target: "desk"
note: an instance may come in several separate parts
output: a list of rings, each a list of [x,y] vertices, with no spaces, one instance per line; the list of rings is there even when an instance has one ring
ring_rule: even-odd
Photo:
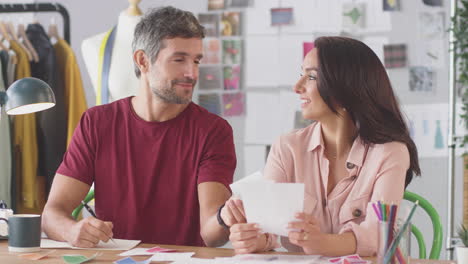
[[[0,264],[21,264],[25,263],[50,264],[62,264],[66,263],[61,258],[62,255],[71,254],[78,254],[88,256],[94,255],[97,251],[91,249],[87,250],[57,249],[54,253],[43,259],[38,261],[30,261],[19,258],[20,253],[12,253],[8,252],[8,246],[7,241],[0,240]],[[199,247],[164,245],[157,245],[166,248],[176,249],[180,251],[195,252],[194,257],[203,258],[230,257],[234,255],[234,251],[230,249]],[[117,255],[124,251],[118,251],[102,250],[102,255],[92,261],[86,263],[112,263],[116,260],[123,258],[125,258]],[[422,260],[412,259],[410,264],[456,264],[452,261],[448,261]],[[136,247],[141,247],[150,248],[156,246],[155,244],[140,244]],[[148,258],[150,256],[131,256],[136,260],[143,260]],[[271,252],[268,254],[291,254],[293,253],[277,252]],[[41,252],[46,252],[52,249],[42,249]],[[368,259],[373,260],[373,258],[365,258]]]

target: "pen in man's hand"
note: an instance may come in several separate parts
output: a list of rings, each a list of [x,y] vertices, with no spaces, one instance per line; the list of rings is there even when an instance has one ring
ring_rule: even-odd
[[[85,208],[93,217],[97,219],[97,217],[95,213],[94,212],[91,207],[89,207],[87,203],[83,201],[81,201],[82,204]],[[112,242],[117,243],[112,239],[114,238],[110,237],[109,238]]]

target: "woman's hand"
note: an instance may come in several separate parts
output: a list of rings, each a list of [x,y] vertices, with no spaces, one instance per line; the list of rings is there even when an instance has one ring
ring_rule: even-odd
[[[321,232],[318,223],[311,215],[302,212],[295,215],[297,220],[293,221],[288,224],[288,228],[291,230],[288,235],[290,242],[295,245],[302,247],[304,252],[307,254],[321,254],[326,243],[325,238],[326,234]]]
[[[259,251],[261,249],[265,248],[266,242],[266,234],[261,234],[257,224],[251,223],[245,223],[243,224],[234,224],[230,229],[230,234],[229,239],[231,242],[236,254],[246,254]]]
[[[246,219],[243,204],[241,200],[231,197],[225,204],[221,211],[221,217],[226,225],[230,227],[231,227],[235,224],[240,223],[246,223]]]

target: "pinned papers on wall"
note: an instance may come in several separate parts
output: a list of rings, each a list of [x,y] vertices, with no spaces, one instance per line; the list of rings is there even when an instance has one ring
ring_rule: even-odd
[[[407,63],[407,49],[406,44],[391,44],[389,45],[384,45],[384,59],[385,63],[384,64],[386,68],[396,68],[405,67]]]
[[[406,123],[407,123],[411,137],[414,141],[418,150],[418,155],[420,158],[429,157],[445,157],[447,154],[448,119],[448,104],[417,104],[413,105],[403,105],[402,111],[407,119]],[[464,134],[465,130],[458,113],[461,113],[461,105],[457,104],[455,124],[456,122],[456,129],[455,134]],[[457,155],[461,155],[465,149],[456,147]]]
[[[292,24],[293,20],[293,8],[289,7],[287,8],[271,8],[270,13],[271,11],[271,25],[273,26],[288,25]]]
[[[303,211],[304,197],[304,183],[278,183],[261,181],[259,182],[250,182],[249,184],[241,185],[238,188],[241,195],[248,223],[257,223],[264,232],[287,236],[289,230],[287,229],[288,223],[294,220],[295,213]]]
[[[411,92],[435,92],[436,82],[436,73],[431,67],[421,66],[414,66],[409,68],[409,73],[410,77],[409,82],[409,87]]]
[[[334,33],[336,34],[340,32],[342,27],[341,15],[342,9],[342,0],[281,0],[281,6],[286,6],[294,8],[294,23],[286,27],[280,27],[281,34],[288,34],[292,35],[297,34],[305,34],[313,32],[326,32],[327,34]],[[333,16],[333,20],[329,18]]]
[[[279,36],[261,35],[257,35],[255,36],[249,36],[248,40],[245,44],[246,59],[245,79],[247,87],[262,87],[266,88],[277,87],[281,76],[280,72],[279,49]]]
[[[421,12],[419,15],[419,21],[418,26],[421,38],[428,40],[435,39],[442,39],[446,31],[444,21],[444,12],[437,12],[433,13],[429,12]]]
[[[101,255],[103,254],[101,253],[95,253],[95,254],[89,257],[88,257],[81,255],[66,255],[62,256],[62,258],[66,263],[71,264],[79,264],[87,262],[92,260],[96,258]]]
[[[145,260],[141,261],[137,261],[130,257],[126,257],[128,258],[125,258],[118,260],[112,263],[117,264],[147,264],[151,263],[152,259],[151,257]]]
[[[103,242],[101,241],[92,249],[97,250],[128,250],[134,247],[139,244],[142,240],[132,240],[116,239],[112,239],[115,241]],[[41,239],[41,248],[65,248],[82,249],[86,249],[84,248],[74,247],[68,243],[66,242],[62,242],[49,239],[43,239],[45,238]],[[90,248],[85,248],[88,249]]]

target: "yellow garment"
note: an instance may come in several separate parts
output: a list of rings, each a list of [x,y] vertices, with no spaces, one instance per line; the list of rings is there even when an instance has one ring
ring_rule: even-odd
[[[37,173],[38,161],[38,153],[36,129],[36,118],[35,114],[27,114],[14,116],[14,133],[15,171],[15,176],[17,195],[17,209],[19,213],[24,213],[26,209],[39,209],[38,192],[39,185]],[[27,55],[25,51],[14,41],[10,41],[11,49],[16,53],[18,61],[16,68],[15,80],[27,77],[31,77],[31,70]]]
[[[64,94],[65,96],[65,103],[67,114],[67,146],[69,145],[72,135],[83,113],[87,110],[87,106],[80,71],[73,51],[66,41],[60,38],[54,46],[54,48],[56,53],[58,74],[63,77],[63,86],[65,90]]]

